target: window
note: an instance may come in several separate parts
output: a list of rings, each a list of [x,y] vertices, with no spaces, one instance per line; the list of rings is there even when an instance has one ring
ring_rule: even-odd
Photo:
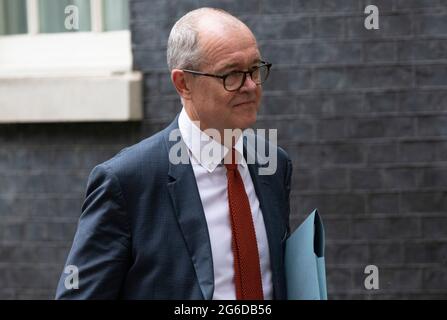
[[[131,36],[128,29],[129,21],[128,0],[0,0],[0,122],[106,121],[120,121],[137,120],[142,119],[141,74],[132,70]],[[68,16],[73,13],[72,9],[65,13],[66,6],[75,6],[78,18],[77,28],[67,28],[65,24]]]
[[[105,31],[124,30],[128,29],[129,19],[128,4],[128,0],[0,0],[0,35],[9,35],[31,33],[50,33],[71,32],[94,31]],[[77,29],[68,29],[64,26],[67,15],[65,9],[70,6],[76,6],[79,21]]]
[[[11,34],[22,34],[27,32],[26,11],[26,0],[0,0],[0,35]]]

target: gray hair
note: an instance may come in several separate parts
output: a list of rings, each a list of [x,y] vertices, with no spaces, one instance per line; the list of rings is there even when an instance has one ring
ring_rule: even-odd
[[[169,70],[178,69],[193,69],[198,68],[204,57],[201,54],[199,43],[199,32],[198,21],[200,17],[206,14],[219,14],[238,22],[242,23],[241,21],[224,10],[212,8],[199,8],[186,14],[177,21],[173,27],[170,33],[167,46],[167,62]]]

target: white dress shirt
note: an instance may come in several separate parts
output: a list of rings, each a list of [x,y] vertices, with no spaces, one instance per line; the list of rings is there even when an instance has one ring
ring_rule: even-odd
[[[232,300],[236,299],[234,279],[234,271],[232,245],[232,232],[228,202],[226,169],[222,162],[229,149],[216,141],[199,129],[198,124],[191,121],[184,108],[179,115],[178,121],[180,132],[189,152],[189,156],[196,180],[208,228],[212,252],[214,277],[215,284],[213,300],[225,299]],[[259,203],[248,168],[243,156],[238,156],[238,169],[243,181],[250,205],[255,230],[260,261],[264,299],[272,299],[272,284],[269,247],[263,217]],[[236,154],[243,155],[243,140],[241,135],[235,145]],[[211,153],[209,149],[221,151]]]

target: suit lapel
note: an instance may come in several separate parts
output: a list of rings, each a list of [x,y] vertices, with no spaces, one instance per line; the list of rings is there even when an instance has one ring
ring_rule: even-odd
[[[206,220],[192,167],[190,163],[184,164],[173,164],[169,161],[169,173],[170,180],[167,185],[171,199],[172,199],[177,219],[188,249],[204,299],[212,299],[214,288],[214,276],[211,247]],[[169,134],[171,130],[178,129],[178,116],[169,127],[165,136],[165,140],[168,152],[175,143],[183,143],[183,140],[177,141],[169,141]]]

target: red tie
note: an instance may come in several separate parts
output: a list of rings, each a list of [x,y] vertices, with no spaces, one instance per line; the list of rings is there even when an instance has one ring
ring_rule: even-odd
[[[244,186],[243,181],[235,163],[235,152],[233,148],[232,160],[232,164],[225,164],[227,171],[228,195],[230,213],[232,230],[232,247],[234,259],[234,268],[235,274],[234,278],[236,290],[236,299],[241,300],[263,300],[263,295],[259,256],[256,237],[249,201]]]

